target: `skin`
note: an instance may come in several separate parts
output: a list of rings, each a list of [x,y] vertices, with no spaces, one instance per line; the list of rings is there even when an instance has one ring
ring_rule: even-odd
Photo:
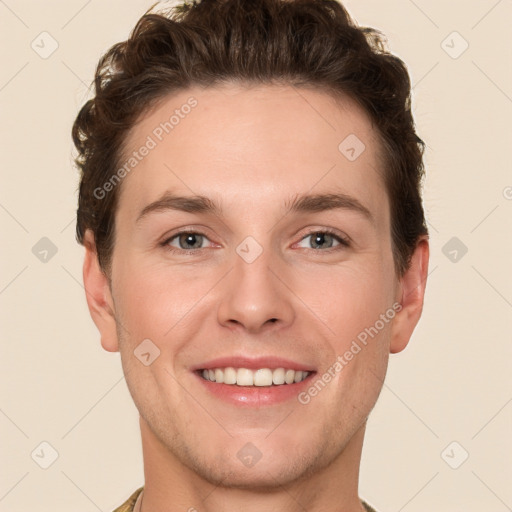
[[[120,351],[128,386],[140,414],[145,476],[143,511],[184,511],[192,507],[205,512],[251,511],[363,511],[357,490],[360,459],[366,422],[381,390],[390,354],[404,349],[420,317],[423,304],[429,254],[427,238],[419,240],[408,271],[401,277],[395,274],[390,232],[389,202],[382,179],[378,137],[367,114],[347,98],[335,102],[331,96],[317,90],[278,86],[251,87],[232,84],[206,89],[192,88],[166,98],[136,124],[127,141],[127,153],[140,147],[158,124],[193,96],[199,104],[124,178],[115,219],[117,229],[110,277],[99,267],[91,231],[87,232],[84,277],[88,305],[106,351]],[[254,407],[234,406],[207,392],[190,369],[193,365],[215,358],[234,354],[283,356],[315,367],[320,377],[350,346],[359,333],[376,322],[395,303],[401,303],[402,310],[306,405],[294,399],[271,406]],[[355,198],[371,212],[373,222],[357,211],[345,208],[319,212],[286,213],[285,203],[298,194],[343,192]],[[137,221],[141,211],[168,190],[180,195],[205,195],[222,207],[222,215],[164,210],[152,213]],[[167,246],[160,244],[182,228],[193,229],[205,235],[188,254],[176,237]],[[356,134],[367,149],[351,163],[337,148],[349,134]],[[146,367],[133,354],[143,339],[149,339],[160,349],[160,357]],[[264,249],[260,256],[249,265],[235,249],[249,235]],[[252,468],[243,466],[236,454],[248,441],[254,444],[263,456]],[[318,248],[309,234],[331,228],[351,242],[349,248],[327,236]]]

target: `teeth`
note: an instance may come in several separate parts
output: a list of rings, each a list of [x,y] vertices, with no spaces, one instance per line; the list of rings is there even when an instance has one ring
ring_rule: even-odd
[[[284,368],[277,368],[279,369],[275,369],[272,373],[272,378],[273,384],[278,385],[284,384],[285,382],[285,372]]]
[[[295,371],[293,370],[286,370],[285,376],[285,380],[286,384],[290,384],[294,382]]]
[[[253,386],[254,384],[254,375],[253,373],[250,369],[240,368],[237,371],[237,385],[242,386]]]
[[[226,384],[236,384],[237,380],[237,373],[235,369],[231,367],[228,367],[223,370],[219,369],[222,374],[223,372],[223,382]]]
[[[301,381],[302,379],[302,371],[296,371],[294,377],[294,382],[297,383]]]
[[[214,374],[214,378],[215,382],[222,383],[224,382],[224,375],[222,370],[220,369],[215,369]]]
[[[265,369],[261,369],[257,370],[254,374],[254,385],[257,386],[269,386],[273,384],[273,375],[271,370],[266,368]]]
[[[310,372],[290,369],[279,368],[272,370],[268,368],[259,369],[254,371],[246,368],[238,368],[229,367],[225,368],[205,369],[201,373],[204,379],[214,382],[242,386],[253,386],[266,387],[274,385],[279,385],[297,383],[301,382],[308,376]]]

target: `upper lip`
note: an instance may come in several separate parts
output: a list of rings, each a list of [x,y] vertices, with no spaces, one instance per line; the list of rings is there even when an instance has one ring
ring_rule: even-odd
[[[228,367],[241,368],[245,368],[255,370],[265,368],[274,369],[281,368],[305,371],[314,372],[314,368],[310,365],[294,361],[290,359],[274,356],[261,356],[256,358],[247,356],[228,356],[214,359],[195,365],[191,368],[193,371],[207,369],[224,368]]]

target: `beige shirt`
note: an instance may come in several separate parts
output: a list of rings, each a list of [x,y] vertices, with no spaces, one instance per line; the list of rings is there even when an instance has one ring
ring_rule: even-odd
[[[140,509],[142,500],[142,496],[143,486],[135,491],[125,503],[118,508],[112,512],[140,512]],[[363,501],[363,505],[368,512],[374,512],[376,511]]]

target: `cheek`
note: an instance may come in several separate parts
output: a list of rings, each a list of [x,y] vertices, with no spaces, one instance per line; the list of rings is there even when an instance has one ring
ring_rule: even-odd
[[[389,277],[390,273],[369,265],[361,268],[343,268],[335,270],[331,269],[326,272],[312,276],[315,286],[302,286],[302,290],[298,294],[303,298],[305,303],[315,305],[312,309],[319,312],[319,316],[327,325],[337,340],[342,344],[356,336],[364,329],[371,326],[393,305],[393,281]]]
[[[216,281],[209,271],[198,272],[191,267],[178,269],[160,265],[148,265],[138,261],[131,262],[126,261],[117,268],[115,293],[116,299],[115,305],[117,314],[130,333],[130,339],[148,338],[161,341],[171,335],[172,331],[176,332],[190,320],[190,316],[196,309],[201,300]]]
[[[343,396],[346,403],[350,402],[353,408],[361,407],[366,410],[372,407],[376,400],[384,378],[387,366],[392,321],[395,315],[394,306],[392,261],[388,270],[376,265],[368,265],[357,269],[353,268],[329,274],[326,286],[321,294],[316,288],[304,301],[317,302],[319,316],[328,327],[330,332],[329,338],[324,348],[326,352],[325,366],[319,378],[324,377],[333,383],[328,386],[339,397]],[[323,398],[327,401],[331,399],[327,395]]]

